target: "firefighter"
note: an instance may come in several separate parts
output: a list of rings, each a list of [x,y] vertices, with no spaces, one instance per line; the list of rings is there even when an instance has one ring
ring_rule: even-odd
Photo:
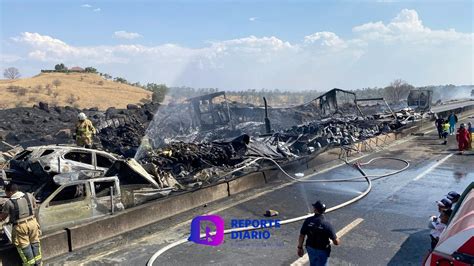
[[[37,206],[35,199],[31,194],[19,191],[17,184],[10,183],[5,186],[5,192],[9,200],[4,205],[1,213],[0,214],[0,221],[2,221],[9,217],[9,221],[12,225],[12,241],[17,250],[24,265],[42,265],[42,259],[40,243],[40,236],[41,234],[40,227],[35,217],[34,211]]]
[[[78,121],[76,125],[75,136],[76,140],[76,144],[81,147],[90,148],[92,147],[93,140],[92,142],[93,135],[97,132],[93,125],[91,121],[87,118],[86,114],[85,114],[81,112],[78,116]]]

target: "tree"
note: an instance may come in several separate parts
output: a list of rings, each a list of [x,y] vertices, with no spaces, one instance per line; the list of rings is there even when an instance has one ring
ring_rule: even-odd
[[[161,103],[163,102],[168,91],[169,90],[167,86],[163,84],[148,83],[146,86],[146,89],[150,91],[152,91],[152,102],[155,103]]]
[[[115,77],[114,80],[116,82],[127,84],[128,83],[126,79],[119,77]]]
[[[70,94],[66,100],[67,103],[71,105],[73,105],[80,99],[79,97],[72,94]]]
[[[60,64],[56,64],[55,66],[55,70],[58,71],[66,71],[67,69],[67,67],[62,63]]]
[[[96,69],[92,67],[86,67],[84,71],[87,73],[97,73],[97,69]]]
[[[140,83],[141,82],[136,82],[131,84],[129,84],[136,87],[140,87],[141,88],[142,87]]]
[[[409,84],[405,81],[401,79],[396,79],[398,80],[393,81],[390,85],[384,88],[384,93],[387,100],[393,103],[397,103],[406,98],[411,90],[415,87]]]
[[[6,69],[5,69],[3,74],[5,78],[10,79],[16,79],[20,77],[21,76],[18,69],[14,67],[10,67]]]
[[[52,84],[57,88],[59,88],[57,87],[61,85],[61,81],[57,79],[53,80]]]

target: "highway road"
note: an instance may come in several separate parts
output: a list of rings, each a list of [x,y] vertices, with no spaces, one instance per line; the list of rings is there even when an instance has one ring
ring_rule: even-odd
[[[447,104],[435,106],[432,107],[432,112],[436,113],[446,111],[452,109],[460,108],[462,107],[474,105],[474,100],[464,100],[466,101],[461,101]]]
[[[330,260],[331,265],[420,265],[430,246],[429,231],[427,227],[428,216],[437,214],[436,200],[440,200],[446,193],[452,190],[460,192],[474,179],[474,152],[463,155],[457,153],[454,136],[450,136],[448,146],[442,145],[434,129],[429,129],[424,136],[411,136],[398,141],[378,152],[366,156],[360,160],[364,162],[376,157],[396,157],[408,160],[411,165],[407,170],[399,174],[374,181],[372,190],[366,197],[354,204],[326,215],[341,237],[341,245],[333,248]],[[245,192],[182,214],[150,226],[47,262],[74,265],[82,263],[86,265],[145,265],[148,259],[158,250],[190,235],[190,220],[196,216],[211,213],[220,215],[226,222],[226,228],[230,226],[230,219],[264,219],[263,214],[268,208],[279,211],[277,218],[283,220],[307,214],[311,209],[310,204],[316,200],[323,200],[330,208],[360,194],[367,187],[365,182],[335,183],[291,183],[283,177],[278,182],[265,187]],[[308,265],[307,261],[298,257],[296,253],[297,240],[302,221],[272,229],[270,239],[236,240],[226,236],[221,246],[205,246],[189,242],[171,249],[159,257],[155,265]],[[342,164],[312,178],[316,179],[335,179],[361,175],[353,167]],[[402,163],[389,160],[383,160],[364,168],[368,174],[382,174],[403,167]]]

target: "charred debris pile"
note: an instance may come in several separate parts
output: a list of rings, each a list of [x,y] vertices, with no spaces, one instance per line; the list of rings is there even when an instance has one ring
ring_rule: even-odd
[[[163,106],[148,104],[141,106],[129,105],[125,111],[111,108],[104,112],[92,109],[84,110],[98,128],[99,146],[112,154],[99,151],[63,146],[44,146],[40,148],[29,148],[15,156],[5,153],[4,160],[13,157],[2,178],[25,185],[31,183],[29,191],[35,191],[46,183],[54,183],[54,176],[61,174],[61,182],[105,176],[117,176],[122,184],[141,184],[155,189],[179,191],[195,188],[234,177],[272,164],[267,158],[282,164],[304,156],[315,156],[331,147],[347,145],[398,129],[419,118],[419,114],[407,108],[395,112],[381,99],[357,99],[355,93],[334,89],[306,104],[289,108],[258,107],[227,101],[224,91],[189,99],[185,103]],[[51,108],[44,104],[32,108],[19,108],[0,111],[0,138],[13,145],[30,146],[72,142],[72,131],[79,109],[57,107]],[[380,102],[368,107],[363,107],[362,102]],[[130,176],[138,176],[134,181]]]
[[[153,114],[159,106],[158,104],[147,104],[140,106],[129,104],[126,109],[120,109],[110,108],[105,111],[100,111],[95,108],[82,110],[70,107],[50,107],[45,103],[40,103],[32,108],[17,108],[0,110],[0,140],[10,144],[14,146],[19,145],[24,147],[54,144],[74,144],[73,135],[77,116],[80,112],[84,112],[93,123],[98,131],[95,141],[96,147],[112,152],[120,154],[134,153],[134,150],[138,147],[148,125],[153,118]],[[6,144],[0,144],[0,149],[5,150],[9,148]]]
[[[304,156],[314,156],[331,147],[347,145],[399,129],[422,116],[408,108],[394,112],[382,98],[370,99],[357,99],[355,93],[334,89],[306,104],[290,108],[279,108],[248,106],[238,103],[227,101],[223,92],[201,96],[189,99],[187,105],[159,109],[149,127],[135,157],[156,179],[165,176],[171,177],[183,186],[192,186],[211,183],[219,180],[232,178],[245,172],[274,164],[268,158],[280,163],[285,163]],[[368,107],[362,106],[362,102],[382,102]],[[365,115],[366,110],[370,110],[370,115]]]

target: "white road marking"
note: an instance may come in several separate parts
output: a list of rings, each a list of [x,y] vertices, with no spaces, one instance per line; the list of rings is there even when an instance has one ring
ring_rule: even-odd
[[[364,219],[362,218],[358,218],[354,220],[354,221],[347,225],[336,233],[337,237],[340,238],[341,238],[351,230],[364,221]]]
[[[354,221],[347,225],[336,233],[337,237],[340,238],[346,234],[358,225],[364,221],[364,219],[360,218],[358,218],[354,220]],[[290,266],[299,266],[308,265],[309,263],[309,258],[307,253],[302,257],[301,257],[291,264]]]
[[[215,214],[223,211],[245,202],[258,198],[269,193],[289,186],[297,182],[298,181],[289,181],[289,182],[264,191],[258,193],[240,200],[234,201],[220,208],[215,209],[207,213],[200,215],[206,215]],[[81,261],[86,261],[87,263],[91,261],[95,261],[123,249],[124,248],[120,246],[99,254],[95,254],[87,257],[88,258]],[[331,171],[332,170],[347,164],[345,162],[337,164],[313,173],[310,175],[314,176]],[[151,239],[156,239],[159,234],[155,233],[141,238],[139,240],[132,243],[128,243],[129,246],[138,245],[138,244]],[[167,230],[167,232],[176,230],[181,227],[190,225],[193,219],[190,219],[174,225]],[[366,157],[375,154],[373,153],[368,153],[352,159],[348,161],[350,163],[362,159]],[[179,237],[174,235],[173,239],[163,239],[163,242],[170,241],[176,241]],[[393,143],[389,145],[386,147],[391,147]]]
[[[416,181],[420,179],[430,172],[443,163],[452,156],[455,154],[453,153],[451,153],[449,154],[443,158],[427,169],[414,178],[413,181]]]
[[[435,128],[430,130],[429,130],[423,133],[426,134],[430,133],[438,129]]]
[[[290,181],[281,185],[280,185],[268,190],[266,190],[240,200],[235,201],[220,208],[215,209],[203,215],[215,214],[245,202],[252,200],[269,193],[286,187],[292,185],[297,181]],[[182,236],[178,234],[171,237],[168,235],[164,237],[159,233],[155,233],[147,236],[142,237],[128,244],[128,246],[137,246],[141,243],[148,241],[151,239],[156,239],[158,234],[161,238],[161,243],[175,241]],[[403,139],[396,140],[388,145],[381,145],[383,146],[381,150],[371,153],[367,153],[347,161],[350,163],[360,160],[371,155],[377,154],[379,152],[393,147],[398,146],[407,142],[414,139],[413,135],[412,137],[406,137]],[[88,256],[87,258],[80,260],[84,263],[85,261],[86,263],[97,260],[119,251],[123,249],[123,247],[119,246],[101,253]],[[342,166],[347,164],[344,162],[338,164],[328,167],[316,172],[310,174],[314,176],[325,173]],[[174,231],[184,226],[190,226],[192,219],[176,224],[165,231],[167,232]]]

